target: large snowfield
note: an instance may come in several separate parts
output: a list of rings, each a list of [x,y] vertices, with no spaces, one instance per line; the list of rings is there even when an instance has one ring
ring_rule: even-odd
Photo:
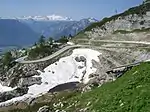
[[[52,88],[60,84],[71,82],[77,82],[75,81],[86,83],[88,83],[90,74],[95,72],[96,70],[97,69],[92,66],[92,60],[99,61],[98,56],[102,54],[97,51],[89,49],[75,49],[71,55],[60,59],[60,60],[50,65],[44,69],[44,72],[38,71],[41,73],[40,76],[32,76],[35,77],[41,77],[42,83],[43,84],[39,85],[36,84],[29,87],[28,94],[25,95],[20,97],[14,98],[8,101],[1,103],[0,104],[1,105],[8,103],[11,103],[15,101],[27,99],[29,97],[36,97],[47,92]],[[14,89],[15,88],[5,87],[0,84],[0,91],[2,92],[6,91],[10,91]],[[79,59],[81,56],[85,58],[87,60],[85,61],[78,61],[76,60],[77,56]]]

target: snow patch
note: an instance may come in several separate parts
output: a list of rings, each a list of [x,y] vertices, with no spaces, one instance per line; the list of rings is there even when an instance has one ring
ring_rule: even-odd
[[[88,19],[91,23],[96,22],[98,22],[98,20],[94,18],[90,17],[92,18],[88,18]]]
[[[96,67],[95,69],[92,65],[92,60],[99,61],[98,56],[102,53],[100,53],[97,51],[89,49],[75,49],[71,55],[60,59],[59,61],[54,63],[50,65],[44,69],[44,72],[42,72],[38,70],[41,74],[38,76],[32,76],[35,77],[41,77],[42,84],[40,85],[38,85],[36,84],[29,87],[29,90],[27,94],[23,96],[11,99],[11,100],[1,103],[0,104],[1,105],[3,105],[7,103],[26,100],[27,98],[32,97],[37,97],[48,92],[50,89],[60,84],[71,82],[81,82],[86,83],[90,80],[89,77],[90,74],[96,72]],[[85,58],[87,60],[78,61],[74,59],[77,57],[81,57],[81,56]],[[12,90],[12,88],[0,86],[0,89],[3,88],[2,90]],[[79,69],[79,66],[81,66],[83,67]]]
[[[69,82],[73,82],[77,81],[81,82],[82,79],[83,81],[83,83],[87,83],[89,80],[89,78],[88,78],[90,74],[95,72],[96,70],[96,68],[94,68],[93,69],[91,60],[99,61],[98,57],[100,54],[99,52],[89,49],[74,49],[72,55],[67,57],[62,58],[57,62],[52,64],[44,69],[44,72],[41,72],[40,70],[41,75],[39,77],[43,78],[42,79],[42,84],[40,85],[33,85],[29,87],[29,89],[28,93],[31,94],[37,95],[42,93],[46,93],[48,91],[52,88],[60,84],[66,83]],[[78,62],[74,59],[79,56],[82,56],[86,58],[86,65],[84,65],[84,62]],[[85,66],[81,69],[79,69],[78,66]],[[87,72],[84,75],[83,77],[83,72]],[[37,75],[36,77],[38,77]]]
[[[0,83],[0,92],[4,93],[3,92],[11,91],[17,88],[6,87],[8,86],[2,86]]]
[[[67,42],[68,45],[73,45],[75,44],[71,42]]]

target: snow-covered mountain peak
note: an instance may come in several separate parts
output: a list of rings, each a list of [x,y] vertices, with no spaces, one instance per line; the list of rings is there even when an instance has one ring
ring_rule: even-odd
[[[98,20],[94,18],[90,17],[89,19],[88,17],[88,21],[92,22],[90,23],[94,22],[98,22]]]
[[[91,18],[86,18],[79,20],[82,21],[86,21],[91,23],[98,22],[98,20],[94,18],[90,17]]]
[[[69,17],[65,17],[53,14],[54,15],[42,16],[24,16],[16,19],[23,20],[29,20],[42,21],[71,21],[73,20]]]

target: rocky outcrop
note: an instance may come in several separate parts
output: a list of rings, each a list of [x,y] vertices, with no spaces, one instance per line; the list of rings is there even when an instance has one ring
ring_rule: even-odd
[[[109,39],[111,38],[113,40],[111,33],[112,34],[120,33],[123,34],[136,32],[140,32],[142,31],[144,32],[150,30],[150,2],[148,1],[144,2],[140,5],[129,9],[122,13],[118,14],[115,15],[111,17],[105,18],[99,22],[93,24],[86,28],[84,32],[78,33],[81,34],[80,38],[83,35],[90,38],[96,38],[106,40],[104,39]],[[140,37],[143,39],[148,41],[147,37]],[[123,39],[118,39],[121,40]],[[130,41],[130,38],[129,39]]]
[[[51,111],[49,106],[44,106],[40,108],[39,109],[37,112],[53,112]]]
[[[41,77],[29,77],[25,78],[20,78],[18,84],[18,86],[30,86],[36,84],[40,85],[42,82],[41,81]]]
[[[146,28],[150,28],[150,11],[149,11],[147,12],[146,13],[146,14],[142,16],[136,14],[130,15],[123,17],[121,16],[114,20],[106,22],[105,24],[99,27],[94,28],[90,31],[87,31],[86,34],[90,37],[96,38],[99,37],[103,37],[110,34],[114,33],[114,32],[119,30],[130,31],[138,29]]]
[[[77,57],[74,59],[78,62],[85,62],[86,60],[87,59],[83,56],[78,56],[80,57]]]
[[[28,88],[24,87],[23,88],[19,87],[20,88],[16,88],[16,89],[12,91],[8,91],[6,92],[0,93],[0,102],[3,102],[11,99],[17,97],[21,96],[27,93],[28,92]]]
[[[20,64],[18,63],[7,71],[8,72],[4,72],[2,77],[0,77],[2,85],[5,86],[11,87],[15,87],[19,85],[20,86],[27,86],[35,84],[40,84],[41,82],[39,77],[38,79],[38,77],[41,74],[36,70],[39,70],[43,72],[44,68],[46,68],[46,67],[60,59],[62,57],[70,55],[72,52],[72,50],[71,49],[57,57],[52,60],[50,60],[42,62],[37,63],[25,64]],[[35,77],[33,78],[32,76],[36,76],[34,75],[38,76],[36,78]]]

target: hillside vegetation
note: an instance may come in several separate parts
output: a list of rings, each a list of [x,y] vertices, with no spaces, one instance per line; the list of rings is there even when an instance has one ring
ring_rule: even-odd
[[[138,66],[133,68],[129,71],[127,72],[120,78],[114,82],[108,83],[98,88],[93,89],[92,91],[81,94],[76,92],[62,92],[60,95],[59,93],[55,99],[54,97],[55,100],[48,100],[52,102],[38,103],[31,107],[24,110],[15,110],[10,112],[36,112],[40,106],[45,105],[49,105],[50,107],[53,111],[58,110],[64,110],[67,112],[149,112],[150,108],[150,68],[150,63],[142,63],[142,64]],[[55,107],[51,106],[54,104],[59,104]],[[50,99],[50,97],[45,98],[45,99],[49,98]],[[61,101],[61,106],[60,104]]]

